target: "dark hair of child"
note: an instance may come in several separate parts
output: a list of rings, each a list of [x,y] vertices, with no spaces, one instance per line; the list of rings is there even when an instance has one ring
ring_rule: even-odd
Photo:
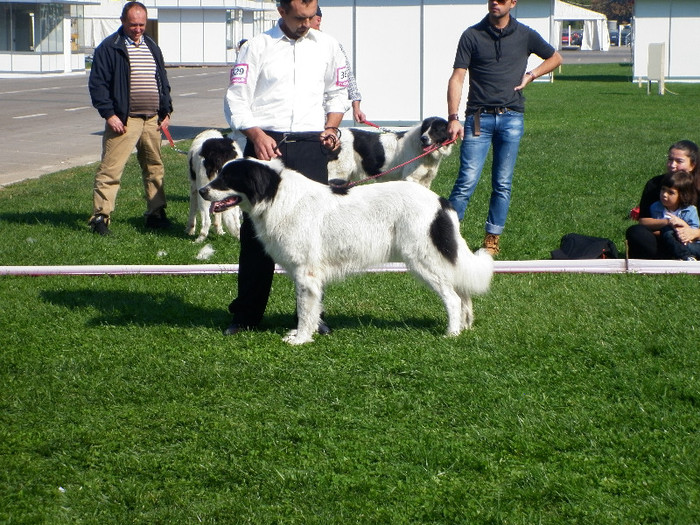
[[[686,171],[678,171],[673,173],[667,173],[663,178],[661,182],[661,186],[677,190],[679,194],[679,206],[684,207],[697,204],[697,195],[694,178],[691,174]]]

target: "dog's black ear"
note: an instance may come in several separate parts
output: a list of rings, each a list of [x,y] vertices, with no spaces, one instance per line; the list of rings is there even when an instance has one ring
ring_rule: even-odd
[[[277,192],[281,179],[280,173],[275,170],[271,167],[255,161],[245,161],[247,165],[248,179],[252,192],[248,194],[252,204],[263,201],[269,200],[273,200]]]

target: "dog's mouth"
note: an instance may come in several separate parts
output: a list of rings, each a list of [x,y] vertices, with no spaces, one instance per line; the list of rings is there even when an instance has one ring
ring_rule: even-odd
[[[220,213],[224,211],[237,205],[241,200],[238,196],[233,196],[227,198],[220,201],[212,202],[210,209],[210,213]]]

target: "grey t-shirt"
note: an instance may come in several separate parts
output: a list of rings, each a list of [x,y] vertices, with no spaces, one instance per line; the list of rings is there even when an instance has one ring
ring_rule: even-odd
[[[481,107],[506,107],[523,113],[525,99],[521,91],[514,91],[514,87],[519,85],[525,72],[529,55],[533,53],[543,59],[550,58],[556,50],[534,30],[511,17],[508,26],[499,31],[489,24],[488,15],[479,23],[466,29],[460,38],[453,67],[467,69],[469,73],[469,88],[466,112],[470,113]]]

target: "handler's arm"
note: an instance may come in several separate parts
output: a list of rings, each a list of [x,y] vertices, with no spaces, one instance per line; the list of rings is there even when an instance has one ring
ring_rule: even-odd
[[[342,121],[344,113],[334,112],[329,112],[326,116],[325,128],[320,137],[322,144],[327,148],[331,150],[336,150],[340,145],[338,131],[338,129]]]
[[[465,78],[467,70],[462,68],[454,68],[451,76],[448,82],[447,97],[448,115],[457,115],[457,119],[451,119],[448,117],[448,131],[450,139],[463,138],[464,134],[464,129],[460,121],[459,114],[459,107]]]
[[[549,73],[561,65],[563,60],[561,55],[555,51],[553,55],[544,61],[538,66],[529,71],[524,74],[520,85],[515,87],[515,91],[521,90],[528,84],[532,82],[539,77]]]

